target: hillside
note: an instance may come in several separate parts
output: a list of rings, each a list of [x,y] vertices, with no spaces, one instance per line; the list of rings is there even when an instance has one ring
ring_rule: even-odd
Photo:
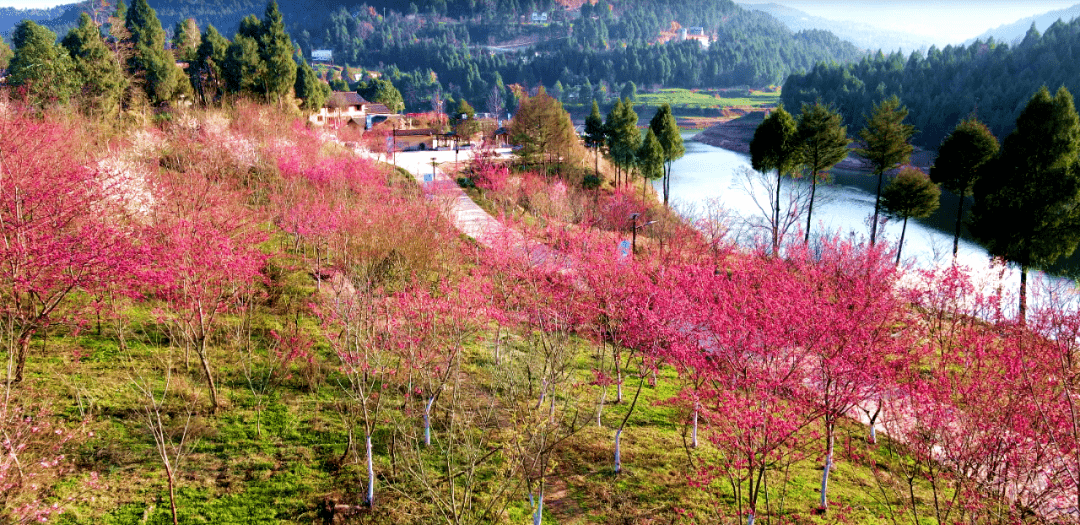
[[[523,523],[726,523],[788,521],[802,524],[907,522],[922,516],[942,522],[1031,523],[1069,514],[1071,462],[1059,451],[1077,440],[1061,383],[1052,379],[1067,351],[1043,335],[1080,326],[1074,310],[1053,305],[1027,333],[1001,315],[1004,298],[956,269],[912,274],[893,264],[891,250],[832,238],[813,246],[786,242],[782,257],[730,244],[720,214],[690,226],[632,184],[584,183],[594,168],[581,145],[568,147],[564,163],[515,171],[488,150],[457,166],[441,151],[438,180],[420,185],[420,171],[395,170],[350,147],[356,133],[312,129],[276,108],[245,103],[222,109],[177,108],[148,124],[118,124],[25,112],[9,103],[0,114],[0,151],[6,151],[0,203],[3,259],[20,263],[0,265],[0,352],[8,361],[0,406],[0,520],[19,524],[51,519],[67,524],[264,523]],[[509,234],[467,238],[454,229],[453,203],[463,198],[451,177]],[[50,298],[50,311],[11,307],[30,294]],[[432,154],[401,152],[399,163],[423,167]],[[636,254],[615,247],[634,227]],[[819,493],[824,464],[829,464],[828,494]]]
[[[496,90],[498,106],[515,99],[509,85],[545,86],[565,101],[586,104],[594,98],[605,104],[627,91],[631,86],[691,88],[741,86],[761,87],[779,84],[791,72],[808,69],[818,62],[848,63],[864,55],[858,48],[823,30],[792,31],[766,14],[744,9],[727,0],[698,0],[676,3],[615,1],[609,10],[585,4],[558,5],[544,2],[530,8],[514,2],[474,3],[457,1],[434,3],[422,10],[407,2],[375,2],[359,5],[324,3],[314,10],[309,2],[282,0],[279,5],[294,42],[308,58],[313,49],[332,49],[334,64],[377,71],[391,79],[402,94],[409,112],[431,110],[433,102],[455,103],[463,97],[475,107],[493,113],[501,110],[487,107]],[[177,22],[191,16],[202,30],[212,24],[229,39],[245,15],[262,16],[265,5],[248,0],[238,1],[157,0],[149,2],[169,34]],[[84,3],[47,23],[62,36],[75,22]],[[662,35],[674,25],[700,28],[697,38],[709,45]],[[532,21],[533,13],[547,17],[544,21]]]
[[[852,130],[862,128],[863,115],[870,113],[873,104],[895,93],[910,110],[907,121],[916,127],[915,144],[934,150],[962,118],[974,113],[999,137],[1004,137],[1013,129],[1016,117],[1032,95],[1042,86],[1064,86],[1074,93],[1080,93],[1080,71],[1072,57],[1075,49],[1080,49],[1080,21],[1056,22],[1041,35],[1034,33],[1017,45],[977,42],[967,46],[948,46],[943,49],[931,48],[925,53],[874,55],[849,66],[820,64],[805,73],[790,76],[784,85],[782,99],[786,106],[795,108],[818,99],[837,106]]]
[[[793,8],[772,3],[744,3],[743,7],[767,13],[781,22],[795,32],[814,29],[827,31],[846,41],[850,42],[861,49],[872,51],[881,50],[885,52],[923,50],[933,45],[933,41],[915,34],[886,30],[866,24],[848,21],[838,21],[812,15]]]
[[[1080,15],[1080,3],[1071,7],[1052,11],[1042,14],[1021,19],[1015,22],[991,29],[963,44],[968,45],[976,41],[988,41],[991,37],[996,41],[1014,45],[1019,44],[1023,39],[1033,24],[1038,32],[1043,32],[1060,19],[1064,22],[1069,22]]]

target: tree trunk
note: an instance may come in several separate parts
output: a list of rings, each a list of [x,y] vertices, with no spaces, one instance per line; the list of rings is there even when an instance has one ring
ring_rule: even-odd
[[[220,407],[218,395],[215,384],[209,364],[209,360],[206,349],[206,343],[204,338],[197,342],[197,352],[208,383],[211,399],[212,407],[212,412],[216,412]]]
[[[35,328],[27,328],[22,330],[18,338],[17,344],[18,348],[17,352],[15,376],[12,382],[17,383],[22,382],[25,365],[33,333],[35,332]]]
[[[883,178],[883,172],[878,172],[878,181],[876,194],[875,207],[871,232],[871,246],[876,245],[876,239],[878,220],[880,209],[880,197]]]
[[[373,508],[374,502],[374,486],[375,478],[373,466],[372,447],[371,435],[370,432],[366,434],[366,459],[368,475],[367,498],[367,505],[369,508]]]
[[[693,413],[692,441],[692,448],[698,448],[698,410],[696,406]]]
[[[895,262],[895,265],[899,265],[901,254],[903,244],[906,231],[906,225],[909,218],[905,217],[903,223],[902,229],[902,233],[897,248],[897,254]]]
[[[818,175],[816,171],[812,175],[812,187],[808,210],[807,225],[804,234],[804,244],[808,244],[810,233],[813,207],[816,193],[816,188]]]
[[[435,400],[434,394],[432,395],[427,403],[426,403],[423,416],[424,426],[424,442],[426,446],[431,446],[430,417],[431,408]]]
[[[1026,326],[1026,310],[1027,300],[1026,296],[1027,288],[1027,280],[1028,266],[1026,263],[1021,265],[1021,276],[1019,298],[1019,322],[1021,326]]]
[[[820,494],[819,510],[823,511],[827,510],[828,504],[827,493],[829,476],[833,462],[834,436],[834,429],[832,423],[827,423],[827,452],[824,467],[821,485]]]
[[[169,488],[170,505],[173,525],[178,525],[178,517],[176,503],[174,474],[171,468],[167,468],[167,480]]]
[[[777,178],[774,204],[772,225],[773,243],[773,249],[772,254],[774,257],[778,256],[779,248],[779,230],[781,179],[781,171],[777,169]]]
[[[533,516],[533,525],[542,525],[542,516],[544,495],[542,485],[541,483],[540,491],[536,499],[536,509]]]
[[[664,177],[662,182],[663,194],[663,202],[665,207],[669,206],[668,205],[670,190],[670,161],[666,163]]]
[[[615,474],[621,473],[621,435],[622,429],[621,427],[615,432],[614,447],[614,470]]]
[[[959,202],[957,211],[956,226],[953,249],[953,257],[955,261],[958,254],[958,246],[962,228],[962,220],[965,192],[961,192],[959,196]]]

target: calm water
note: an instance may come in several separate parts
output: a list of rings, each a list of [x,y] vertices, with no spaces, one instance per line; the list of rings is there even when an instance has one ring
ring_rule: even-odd
[[[750,156],[689,140],[694,134],[684,134],[686,155],[672,164],[671,204],[685,216],[700,217],[710,205],[725,210],[732,237],[743,245],[771,239],[771,232],[762,226],[769,208],[769,190],[760,185],[748,184],[746,174],[750,169]],[[852,235],[868,240],[874,207],[876,179],[865,175],[855,175],[837,171],[833,184],[818,185],[813,212],[812,236],[828,234]],[[909,220],[902,250],[902,261],[924,268],[949,264],[951,260],[956,199],[943,199],[941,210],[927,221]],[[996,281],[1002,278],[1006,289],[1018,288],[1019,278],[1018,271],[1010,268],[1002,275],[1000,267],[992,268],[987,253],[976,243],[961,238],[958,260],[961,264],[969,267],[982,279]],[[889,220],[878,234],[878,240],[897,243],[901,234],[902,224],[901,220]],[[794,181],[786,184],[785,193],[791,190],[809,192],[809,182]],[[803,214],[789,236],[799,240],[807,219]],[[782,198],[782,211],[786,196]]]

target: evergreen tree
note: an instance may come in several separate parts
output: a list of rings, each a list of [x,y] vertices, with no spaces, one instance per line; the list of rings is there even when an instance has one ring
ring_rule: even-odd
[[[260,71],[262,75],[261,83],[262,89],[268,101],[280,101],[287,97],[295,82],[296,69],[295,63],[292,59],[293,45],[290,38],[285,29],[281,14],[276,1],[272,0],[266,7],[264,18],[261,24],[259,39],[259,56],[263,64]]]
[[[6,79],[8,85],[16,88],[18,96],[23,96],[30,105],[41,106],[51,102],[66,103],[75,89],[72,72],[74,67],[71,58],[65,49],[55,43],[56,34],[30,20],[24,20],[15,26],[12,35],[12,40],[15,48]]]
[[[539,93],[532,97],[522,94],[518,110],[511,122],[509,130],[510,142],[521,146],[517,153],[525,163],[532,163],[538,158],[543,162],[546,171],[548,157],[566,150],[577,140],[569,114],[563,109],[562,104],[547,94],[541,86]]]
[[[148,5],[147,0],[135,0],[131,7],[126,11],[125,26],[129,36],[132,54],[128,61],[128,70],[146,94],[151,103],[157,105],[171,100],[185,91],[182,83],[182,72],[176,65],[172,54],[164,49],[165,34],[154,10]]]
[[[669,104],[664,103],[650,121],[650,128],[656,135],[664,151],[665,168],[663,175],[663,202],[666,207],[669,200],[671,176],[671,165],[673,161],[682,157],[685,153],[682,137],[675,118]]]
[[[819,102],[812,104],[803,104],[797,126],[799,152],[801,161],[811,174],[811,193],[808,209],[806,229],[804,233],[804,242],[808,242],[812,223],[812,214],[816,193],[816,187],[819,181],[827,180],[828,170],[846,157],[851,140],[847,138],[846,129],[842,124],[842,118],[838,112],[832,111]]]
[[[605,140],[604,125],[596,100],[592,101],[592,109],[590,115],[586,118],[584,131],[585,133],[585,142],[586,146],[594,149],[594,167],[595,175],[599,178],[598,165],[599,152],[603,145]]]
[[[232,42],[227,49],[222,70],[229,92],[249,96],[259,94],[259,81],[263,74],[262,70],[263,64],[259,55],[259,45],[257,39],[246,35],[242,31],[238,31]]]
[[[296,97],[302,100],[301,109],[310,112],[318,111],[323,105],[329,97],[331,91],[329,85],[319,80],[312,68],[306,62],[302,61],[297,64],[296,77],[294,87]]]
[[[227,55],[230,44],[217,30],[213,25],[208,25],[206,30],[202,35],[200,43],[197,49],[195,61],[188,66],[189,77],[192,85],[203,104],[209,104],[217,101],[226,88],[226,80],[223,69],[226,62]]]
[[[461,139],[469,140],[480,129],[475,119],[475,110],[465,99],[461,99],[450,117],[450,121],[455,134]]]
[[[377,78],[367,82],[361,82],[357,89],[357,93],[366,100],[377,103],[383,104],[393,112],[397,113],[404,109],[404,103],[401,94],[390,80]]]
[[[940,189],[925,173],[918,169],[910,166],[902,169],[897,176],[883,189],[881,197],[882,206],[886,213],[894,217],[899,217],[903,219],[902,233],[897,247],[896,264],[899,264],[901,252],[906,232],[906,226],[909,218],[924,218],[929,216],[939,207],[940,197]]]
[[[997,156],[987,165],[974,186],[975,204],[972,213],[971,232],[991,255],[1018,264],[1021,269],[1019,316],[1022,323],[1025,319],[1027,271],[1031,268],[1044,267],[1073,252],[1080,241],[1080,120],[1075,109],[1072,95],[1062,86],[1053,97],[1044,86],[1030,100],[1017,119],[1015,130],[1006,137]]]
[[[772,252],[775,256],[779,253],[781,181],[783,177],[792,175],[800,164],[800,155],[796,120],[784,109],[782,103],[767,116],[757,128],[749,146],[753,169],[762,173],[772,170],[776,170],[776,181],[771,219],[772,241]]]
[[[609,114],[605,123],[606,139],[612,161],[616,168],[616,180],[614,184],[618,185],[620,171],[623,176],[624,184],[629,182],[628,174],[635,164],[637,151],[641,142],[641,134],[637,127],[638,116],[633,107],[633,102],[629,100],[617,100]]]
[[[72,58],[78,93],[78,101],[83,110],[96,115],[118,114],[126,83],[126,79],[119,64],[101,36],[99,29],[87,13],[82,13],[77,27],[72,29],[63,39],[62,44]]]
[[[201,35],[197,25],[193,18],[177,21],[174,30],[174,35],[171,41],[174,54],[177,60],[188,62],[189,64],[195,60],[197,55],[197,49],[201,41]]]
[[[636,162],[642,177],[642,186],[643,206],[647,187],[650,181],[659,179],[664,177],[664,163],[665,159],[664,150],[653,129],[649,128],[636,155]]]
[[[936,160],[930,171],[931,179],[959,197],[954,238],[953,257],[957,256],[963,221],[963,212],[965,198],[973,188],[982,169],[998,153],[999,145],[997,140],[986,125],[972,117],[960,122],[953,131],[941,144]]]
[[[871,231],[871,244],[875,244],[880,210],[881,192],[884,173],[909,162],[913,148],[909,141],[915,130],[913,126],[903,123],[909,111],[901,105],[899,99],[895,95],[874,106],[873,114],[867,118],[866,127],[859,132],[862,142],[856,153],[870,162],[874,173],[878,179],[873,220]]]

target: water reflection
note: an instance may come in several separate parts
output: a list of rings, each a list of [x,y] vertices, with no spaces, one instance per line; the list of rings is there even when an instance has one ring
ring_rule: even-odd
[[[744,174],[750,167],[750,156],[690,140],[691,134],[684,134],[686,155],[672,164],[671,204],[685,216],[700,217],[711,203],[718,205],[727,213],[733,237],[742,244],[753,244],[755,235],[768,233],[752,225],[763,222],[768,207],[769,197],[766,188],[748,190]],[[832,234],[868,239],[870,221],[874,208],[876,178],[839,172],[834,184],[818,185],[813,213],[812,236]],[[956,199],[942,202],[942,210],[930,221],[909,220],[902,253],[903,262],[922,269],[951,264],[954,222],[941,219],[955,213]],[[987,253],[977,243],[961,238],[957,262],[968,267],[987,284],[993,283],[1015,293],[1019,285],[1019,270],[1011,267],[1004,269],[991,264]],[[879,240],[895,243],[899,240],[902,224],[900,220],[889,220],[879,234]],[[802,214],[797,224],[788,235],[793,239],[801,238],[806,219]],[[809,192],[809,181],[792,181],[790,190]],[[1034,281],[1044,277],[1038,271],[1029,276],[1034,287],[1039,285]],[[654,186],[660,191],[658,181]]]

